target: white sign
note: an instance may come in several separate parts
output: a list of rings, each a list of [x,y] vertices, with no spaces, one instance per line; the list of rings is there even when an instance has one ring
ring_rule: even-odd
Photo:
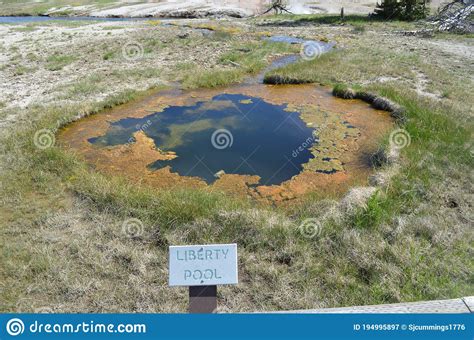
[[[220,245],[204,245],[182,246],[169,246],[169,286],[198,286],[211,285],[234,284],[238,284],[237,253],[237,244],[224,244]]]

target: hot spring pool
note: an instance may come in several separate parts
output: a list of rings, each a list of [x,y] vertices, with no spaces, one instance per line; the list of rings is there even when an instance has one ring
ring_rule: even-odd
[[[352,185],[365,184],[371,171],[369,155],[377,149],[381,138],[394,126],[388,112],[376,110],[359,100],[344,100],[333,97],[329,89],[312,85],[275,86],[259,84],[249,84],[220,89],[187,91],[173,90],[160,92],[138,100],[77,121],[59,132],[59,141],[65,147],[75,151],[92,166],[103,173],[121,176],[134,182],[165,189],[180,187],[223,191],[231,194],[278,202],[300,197],[311,192],[332,195],[345,191]]]

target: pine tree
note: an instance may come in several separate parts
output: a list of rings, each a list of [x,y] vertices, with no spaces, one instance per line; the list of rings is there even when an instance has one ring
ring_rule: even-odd
[[[397,0],[382,0],[381,4],[377,4],[375,11],[376,16],[380,17],[384,19],[396,19],[400,17],[401,11],[401,3]]]
[[[375,15],[384,19],[415,20],[424,18],[428,15],[429,11],[429,6],[426,5],[431,1],[429,0],[382,0],[382,3],[377,5],[375,12]]]

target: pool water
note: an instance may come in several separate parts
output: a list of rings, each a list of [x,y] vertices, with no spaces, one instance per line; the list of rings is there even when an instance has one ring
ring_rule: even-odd
[[[286,104],[278,105],[267,102],[262,98],[239,94],[230,94],[224,93],[216,95],[209,100],[199,101],[193,105],[169,106],[159,112],[155,112],[141,118],[125,118],[111,123],[106,133],[100,136],[89,138],[89,142],[97,146],[116,146],[134,142],[134,134],[141,129],[147,137],[152,138],[157,148],[164,152],[174,152],[178,157],[168,160],[160,160],[148,165],[149,169],[155,170],[170,166],[172,171],[182,176],[198,177],[211,184],[223,174],[255,175],[260,177],[260,183],[264,185],[279,184],[290,179],[301,172],[304,164],[314,157],[309,149],[317,141],[314,135],[315,129],[308,127],[300,117],[300,113],[289,109]]]

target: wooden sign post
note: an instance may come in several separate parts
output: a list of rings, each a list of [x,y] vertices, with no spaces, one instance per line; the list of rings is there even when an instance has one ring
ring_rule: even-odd
[[[189,286],[189,312],[194,314],[199,313],[214,313],[217,308],[217,285],[212,285],[208,286]]]
[[[212,313],[216,311],[217,307],[217,285],[232,284],[238,284],[237,248],[237,244],[223,244],[219,245],[169,246],[169,286],[189,286],[189,313]]]

